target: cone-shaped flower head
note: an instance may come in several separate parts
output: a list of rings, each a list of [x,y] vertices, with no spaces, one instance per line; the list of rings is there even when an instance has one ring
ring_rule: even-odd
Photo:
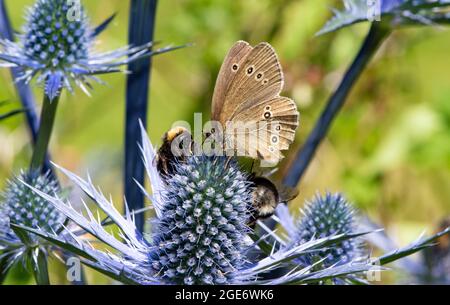
[[[165,52],[173,48],[167,48],[151,51],[151,43],[140,46],[126,47],[113,51],[102,53],[95,53],[93,49],[97,35],[106,28],[112,19],[112,17],[108,19],[97,28],[91,28],[85,11],[80,1],[54,0],[37,0],[33,6],[28,9],[25,25],[17,43],[9,40],[0,39],[0,66],[9,67],[20,67],[23,72],[18,81],[30,82],[33,77],[37,76],[38,83],[45,83],[46,94],[52,99],[58,95],[63,87],[72,91],[72,83],[74,83],[87,93],[91,86],[90,81],[101,82],[93,75],[122,71],[118,68],[142,57]]]
[[[55,196],[59,193],[59,186],[50,175],[41,175],[22,173],[19,176],[12,179],[7,183],[6,189],[3,193],[0,205],[0,249],[13,251],[13,249],[20,250],[22,243],[10,227],[11,222],[12,223],[32,228],[41,229],[47,232],[56,232],[61,228],[65,217],[41,197],[36,195],[31,189],[21,182],[22,181],[47,194]]]
[[[167,201],[162,211],[162,218],[158,221],[158,233],[153,237],[157,251],[152,253],[153,267],[163,278],[167,282],[174,284],[224,284],[232,282],[235,271],[241,268],[244,262],[244,240],[248,230],[246,223],[248,219],[248,208],[251,198],[249,185],[245,176],[238,168],[236,163],[224,157],[193,156],[188,158],[186,162],[177,166],[175,175],[168,180]]]
[[[317,195],[312,202],[307,203],[303,211],[304,216],[300,222],[298,230],[299,238],[301,243],[307,242],[314,238],[321,238],[339,234],[352,233],[356,233],[354,215],[354,210],[352,207],[341,194],[332,194],[328,193],[324,196]],[[361,256],[361,244],[359,239],[350,239],[337,244],[327,250],[321,251],[318,255],[318,259],[325,259],[324,263],[327,267],[336,264],[343,264],[352,261],[353,259]],[[317,258],[316,254],[305,258],[310,263]]]
[[[89,51],[92,42],[91,35],[84,9],[80,6],[69,6],[70,1],[62,0],[38,0],[30,10],[26,25],[24,29],[25,33],[22,38],[23,49],[24,55],[37,62],[42,65],[45,69],[54,70],[65,70],[71,67],[74,63],[87,60],[89,56]]]

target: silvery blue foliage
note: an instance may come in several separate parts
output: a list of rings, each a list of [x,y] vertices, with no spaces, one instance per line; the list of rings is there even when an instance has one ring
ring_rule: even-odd
[[[305,245],[320,240],[332,239],[343,235],[350,238],[340,239],[329,247],[323,247],[317,250],[309,249],[300,254],[298,260],[301,265],[308,265],[311,270],[320,269],[311,273],[320,274],[324,279],[336,284],[354,283],[367,284],[368,282],[364,277],[364,271],[347,272],[327,277],[322,275],[330,269],[334,270],[342,268],[347,270],[349,265],[363,265],[368,262],[376,266],[373,270],[381,271],[386,270],[378,267],[393,263],[403,271],[409,272],[415,276],[422,276],[427,271],[416,261],[412,260],[409,256],[423,250],[435,252],[434,246],[441,240],[447,240],[450,233],[450,227],[445,223],[437,233],[429,237],[420,235],[418,239],[401,248],[387,236],[383,229],[376,225],[365,217],[355,216],[355,211],[340,194],[327,194],[323,197],[317,195],[313,202],[307,204],[307,208],[303,212],[303,218],[299,220],[293,217],[286,205],[278,205],[277,210],[277,216],[273,218],[283,227],[288,235],[270,234],[279,243],[280,247],[289,249],[295,245]],[[369,252],[365,250],[367,241],[379,248],[385,253],[378,257],[371,257]],[[441,260],[438,269],[447,266],[449,261]],[[335,267],[329,267],[321,270],[324,266],[331,264]],[[350,232],[367,232],[365,233],[352,233]]]
[[[91,28],[85,11],[79,1],[55,0],[37,0],[33,6],[28,9],[25,25],[18,43],[4,39],[0,39],[0,66],[9,67],[20,67],[24,71],[17,81],[30,82],[32,78],[37,77],[38,83],[44,83],[47,95],[52,99],[65,87],[72,92],[74,83],[87,93],[91,86],[90,81],[102,82],[94,75],[121,71],[120,67],[145,56],[149,56],[171,50],[171,48],[167,48],[151,51],[151,43],[140,46],[126,47],[109,52],[97,53],[93,49],[97,35],[106,28],[112,18],[109,19],[97,28]]]
[[[155,151],[142,127],[142,148],[143,158],[152,190],[151,195],[141,186],[142,190],[151,201],[157,217],[151,221],[151,229],[146,239],[136,228],[133,213],[126,209],[124,217],[116,210],[111,200],[106,198],[99,189],[94,186],[90,178],[85,180],[64,169],[58,168],[89,196],[101,211],[108,215],[108,221],[103,221],[85,205],[85,213],[78,211],[69,203],[31,187],[31,189],[45,199],[80,228],[74,230],[65,228],[64,234],[54,234],[26,227],[21,228],[37,235],[74,254],[81,256],[85,264],[123,283],[136,284],[274,284],[297,282],[301,283],[318,282],[325,278],[366,271],[373,267],[369,262],[347,264],[337,267],[322,268],[313,272],[311,266],[303,267],[296,264],[290,265],[290,269],[275,278],[262,279],[261,275],[285,265],[306,253],[323,250],[339,242],[365,234],[366,233],[340,234],[330,237],[315,239],[309,242],[289,247],[269,247],[265,240],[276,233],[272,232],[255,240],[251,237],[253,233],[246,225],[251,190],[245,176],[233,161],[227,161],[221,157],[196,156],[188,158],[187,163],[178,165],[175,176],[168,180],[168,184],[163,182],[155,166]],[[107,252],[94,247],[81,235],[90,234],[115,251]],[[257,250],[266,254],[256,261],[248,261],[247,254],[250,250]],[[107,230],[107,225],[115,224],[121,233],[117,236]]]
[[[295,242],[304,243],[316,238],[322,238],[339,234],[349,233],[353,233],[357,231],[354,216],[355,212],[353,208],[340,193],[335,194],[327,193],[323,197],[319,194],[302,209],[303,217],[300,221],[297,231],[298,240]],[[360,239],[352,239],[335,244],[334,247],[312,255],[309,255],[304,258],[309,265],[315,259],[324,259],[323,263],[327,266],[331,266],[337,264],[344,264],[362,256],[361,250],[362,246]]]
[[[37,229],[47,232],[58,232],[63,226],[65,216],[57,211],[54,207],[41,197],[36,195],[32,190],[23,183],[23,181],[44,193],[53,196],[57,196],[60,191],[59,187],[55,180],[48,174],[33,174],[22,172],[20,175],[8,181],[5,191],[1,194],[0,211],[0,250],[3,250],[0,259],[4,257],[8,257],[8,266],[23,258],[25,254],[32,247],[39,247],[44,244],[35,236],[29,235],[27,244],[11,228],[12,223]]]
[[[450,247],[448,234],[441,234],[434,242],[434,246],[423,250],[417,257],[408,257],[395,263],[400,268],[402,272],[408,274],[408,284],[429,284],[446,285],[450,284]],[[367,239],[372,244],[385,252],[394,252],[398,247],[398,242],[386,233],[381,231],[376,234],[369,235]],[[363,218],[360,226],[366,229],[376,230],[380,226],[367,218]],[[442,222],[438,228],[440,232],[450,231],[450,218]],[[418,246],[413,244],[416,248]]]
[[[235,161],[224,157],[190,156],[186,163],[177,166],[175,175],[168,182],[168,187],[165,195],[166,201],[162,210],[162,218],[158,221],[156,233],[153,239],[156,249],[152,254],[154,271],[162,275],[169,283],[186,284],[224,284],[233,282],[234,271],[242,268],[244,264],[245,245],[244,241],[249,230],[245,223],[249,220],[248,207],[251,203],[250,187],[245,174],[240,171]]]
[[[450,6],[450,0],[343,0],[344,8],[341,10],[333,9],[334,15],[332,19],[328,21],[318,34],[330,32],[355,23],[367,21],[375,22],[386,21],[393,26],[407,25],[412,24],[425,25],[444,24],[450,22],[450,15],[447,10]]]

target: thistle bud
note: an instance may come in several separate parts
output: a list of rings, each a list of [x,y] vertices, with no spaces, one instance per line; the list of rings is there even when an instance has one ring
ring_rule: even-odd
[[[74,63],[88,58],[91,39],[86,16],[81,6],[70,6],[68,0],[38,0],[29,11],[23,37],[24,50],[29,58],[33,59],[49,69],[57,69],[64,70],[69,67]],[[70,11],[74,9],[79,10],[77,18],[70,18]]]

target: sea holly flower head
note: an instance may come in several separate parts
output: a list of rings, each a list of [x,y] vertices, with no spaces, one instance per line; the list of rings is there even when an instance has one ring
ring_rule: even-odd
[[[5,190],[1,195],[0,208],[0,251],[1,249],[0,259],[6,257],[9,259],[7,265],[13,264],[17,261],[25,258],[30,249],[41,248],[46,252],[46,247],[42,240],[34,235],[30,234],[16,234],[16,231],[12,228],[11,224],[16,224],[42,230],[46,232],[57,232],[61,230],[66,217],[57,211],[53,206],[48,204],[42,197],[36,195],[24,182],[45,193],[54,196],[58,196],[60,189],[56,181],[48,174],[43,174],[23,172],[16,177],[8,181]]]
[[[177,163],[173,177],[161,178],[155,163],[156,153],[142,127],[142,149],[143,159],[150,182],[152,194],[141,188],[152,204],[156,217],[150,219],[150,231],[144,236],[138,231],[134,222],[134,213],[127,210],[123,216],[115,208],[111,199],[107,199],[98,188],[93,185],[90,177],[86,180],[57,166],[74,183],[108,216],[107,220],[98,219],[93,211],[86,204],[84,213],[74,209],[70,203],[31,187],[34,192],[46,200],[78,226],[75,230],[66,227],[60,235],[22,226],[21,228],[45,239],[82,258],[83,263],[121,282],[131,284],[270,284],[319,282],[322,278],[367,270],[373,267],[367,262],[328,267],[312,272],[312,266],[299,266],[294,260],[312,251],[322,251],[337,242],[353,238],[362,234],[332,236],[289,247],[270,246],[267,240],[276,234],[271,231],[266,235],[257,237],[247,225],[250,216],[252,186],[247,181],[246,175],[233,159],[215,156],[188,156],[185,161]],[[89,241],[83,238],[87,233],[116,251],[108,252],[92,247]],[[270,271],[285,266],[290,262],[295,262],[276,276],[263,278]],[[109,225],[118,226],[120,238],[110,233]],[[248,253],[260,253],[257,259],[252,259]]]
[[[24,54],[38,63],[46,69],[55,70],[64,70],[75,62],[88,59],[92,41],[89,37],[92,35],[84,9],[79,7],[80,10],[78,18],[70,18],[68,1],[59,0],[55,1],[38,0],[28,12],[27,23],[24,29],[26,31],[22,37],[22,43],[24,47]]]
[[[379,266],[394,261],[433,245],[437,239],[450,233],[450,227],[427,239],[421,239],[402,249],[397,249],[378,258],[358,257],[359,241],[346,243],[372,232],[356,232],[352,224],[353,212],[341,195],[329,195],[317,198],[311,226],[317,226],[317,230],[308,230],[313,237],[309,241],[296,224],[285,205],[278,205],[276,220],[286,229],[287,237],[257,222],[267,234],[259,235],[247,227],[252,189],[245,174],[232,159],[214,156],[188,156],[185,161],[177,163],[175,173],[172,177],[161,178],[155,163],[156,153],[141,124],[143,161],[150,181],[151,194],[141,185],[142,190],[152,204],[156,217],[150,219],[150,229],[146,237],[139,232],[134,221],[135,212],[125,209],[125,216],[117,211],[111,199],[107,199],[93,183],[57,166],[64,174],[86,194],[108,218],[102,220],[83,202],[85,208],[84,212],[73,208],[71,204],[54,195],[49,195],[26,183],[24,184],[77,225],[71,228],[64,227],[62,232],[51,232],[24,226],[14,226],[15,229],[34,234],[60,247],[65,251],[79,256],[84,264],[122,283],[132,284],[315,284],[327,282],[336,283],[368,283],[360,276],[372,270],[376,261],[376,271],[385,270]],[[106,251],[91,245],[92,238],[85,240],[86,235],[92,236],[114,251]],[[115,225],[119,231],[118,236],[109,230],[109,225]],[[337,253],[330,262],[328,253]],[[313,257],[311,264],[303,258]],[[328,203],[333,211],[327,214]],[[250,254],[259,253],[256,257]]]
[[[423,271],[415,276],[424,284],[443,284],[450,285],[450,246],[447,241],[449,237],[445,237],[438,241],[439,244],[435,247],[430,249],[426,249],[423,253]]]
[[[9,67],[18,67],[22,68],[22,75],[16,80],[30,82],[35,76],[38,83],[45,84],[46,95],[53,99],[63,87],[73,92],[73,83],[79,87],[88,94],[92,81],[101,82],[95,75],[121,71],[120,67],[140,58],[168,51],[173,48],[167,48],[151,51],[151,43],[140,46],[129,46],[113,51],[102,53],[95,53],[94,46],[97,35],[104,30],[111,21],[113,16],[96,28],[91,28],[86,12],[79,1],[57,0],[37,0],[33,6],[28,9],[25,23],[19,41],[15,42],[0,38],[0,66]]]
[[[341,193],[336,194],[326,193],[324,197],[318,194],[311,202],[308,202],[303,210],[303,217],[300,221],[297,232],[298,236],[295,242],[300,243],[307,242],[315,238],[322,238],[339,234],[352,233],[356,232],[356,225],[354,217],[355,212],[352,206],[346,200]],[[304,259],[310,265],[315,258],[324,259],[324,264],[328,266],[343,264],[350,262],[355,259],[362,256],[362,243],[360,239],[359,238],[348,240],[336,244],[331,248],[321,252],[306,256]]]
[[[249,218],[248,208],[251,203],[251,191],[245,174],[240,171],[236,162],[224,157],[190,156],[185,164],[181,163],[177,165],[175,174],[168,182],[168,186],[165,196],[167,200],[162,210],[163,217],[158,221],[158,227],[153,239],[156,249],[152,254],[155,272],[162,275],[163,279],[171,283],[184,284],[223,284],[232,282],[235,271],[241,269],[244,263],[245,238],[250,229],[246,225]]]

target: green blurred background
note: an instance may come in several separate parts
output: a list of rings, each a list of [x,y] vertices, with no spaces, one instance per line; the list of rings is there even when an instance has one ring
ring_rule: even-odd
[[[431,233],[435,224],[450,213],[450,59],[450,29],[426,27],[396,31],[381,48],[358,83],[317,154],[300,186],[300,196],[290,205],[294,213],[317,191],[341,191],[360,209],[387,227],[389,232],[404,244],[426,229]],[[158,4],[156,38],[162,45],[194,43],[193,47],[154,57],[148,127],[152,143],[159,144],[163,133],[177,120],[193,121],[193,112],[203,112],[205,122],[209,116],[211,99],[216,76],[226,52],[236,40],[242,39],[254,44],[266,40],[277,49],[286,76],[285,95],[295,98],[301,114],[301,123],[296,140],[277,174],[282,174],[307,136],[330,95],[356,53],[368,29],[368,24],[358,25],[316,38],[316,33],[331,15],[329,6],[339,6],[341,1],[293,0],[161,0]],[[105,193],[111,193],[119,208],[122,202],[122,177],[125,75],[104,76],[107,86],[96,85],[91,98],[79,91],[72,95],[65,93],[59,108],[51,148],[53,161],[83,176],[88,171]],[[29,137],[22,117],[16,117],[0,124],[0,187],[11,174],[27,166],[30,155]],[[117,0],[83,0],[94,26],[117,11],[117,17],[109,28],[100,36],[97,51],[104,51],[126,45],[129,1]],[[24,10],[33,0],[6,0],[14,28],[19,31],[24,20]],[[3,68],[0,72],[0,100],[9,100],[17,103],[17,96],[8,70]],[[40,105],[42,88],[33,87]],[[90,273],[97,283],[105,283],[106,279]],[[65,282],[65,277],[54,275],[53,282]],[[16,275],[14,282],[30,280]]]

